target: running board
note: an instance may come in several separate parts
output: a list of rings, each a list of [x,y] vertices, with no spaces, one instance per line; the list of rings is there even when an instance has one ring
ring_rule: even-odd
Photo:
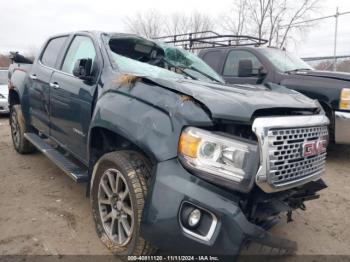
[[[88,173],[86,169],[80,167],[64,156],[57,150],[47,143],[37,135],[33,133],[25,133],[24,135],[26,139],[45,155],[53,162],[63,171],[77,183],[88,182]]]

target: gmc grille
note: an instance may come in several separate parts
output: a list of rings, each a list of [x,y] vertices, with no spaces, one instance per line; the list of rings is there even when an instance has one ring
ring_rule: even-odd
[[[268,153],[269,157],[269,174],[268,174],[270,183],[276,186],[280,186],[284,184],[312,176],[316,174],[323,173],[325,169],[326,152],[307,157],[303,157],[303,145],[308,142],[317,141],[320,139],[324,139],[328,140],[328,129],[325,125],[320,127],[291,128],[287,129],[272,129],[268,131],[269,151]]]
[[[328,128],[329,120],[324,114],[315,115],[278,117],[264,117],[256,118],[253,123],[252,130],[256,135],[258,139],[260,150],[260,165],[257,173],[255,177],[255,182],[263,191],[268,193],[280,191],[303,185],[313,180],[319,179],[324,172],[325,167],[326,149],[328,141]]]

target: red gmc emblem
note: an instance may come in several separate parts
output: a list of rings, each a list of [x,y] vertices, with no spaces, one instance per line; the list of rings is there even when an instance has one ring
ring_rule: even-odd
[[[319,140],[317,141],[312,141],[306,142],[302,145],[303,151],[303,157],[308,157],[321,154],[325,152],[326,152],[327,144],[328,143],[327,140]]]

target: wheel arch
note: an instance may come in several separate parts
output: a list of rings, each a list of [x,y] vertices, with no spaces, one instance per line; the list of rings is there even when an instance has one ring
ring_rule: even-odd
[[[89,161],[92,166],[95,162],[105,154],[113,151],[122,150],[130,150],[135,151],[143,155],[153,164],[157,162],[155,155],[151,152],[140,147],[140,146],[116,132],[108,128],[100,126],[95,126],[90,130],[89,135],[89,145],[88,149]]]
[[[143,149],[138,145],[134,143],[129,139],[126,138],[115,131],[105,127],[100,126],[96,126],[91,128],[89,133],[88,140],[88,166],[89,180],[87,184],[86,191],[86,196],[89,197],[91,188],[90,188],[93,177],[95,165],[96,165],[101,157],[106,154],[114,151],[121,150],[128,150],[137,152],[147,159],[150,163],[152,167],[155,165],[157,161],[156,157],[153,153]]]
[[[8,95],[9,105],[12,106],[17,104],[21,104],[21,102],[20,97],[18,91],[13,88],[9,90],[9,97]]]

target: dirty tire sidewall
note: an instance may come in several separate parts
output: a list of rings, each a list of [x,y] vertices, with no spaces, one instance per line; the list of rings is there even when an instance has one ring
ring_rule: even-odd
[[[9,122],[10,120],[11,135],[14,147],[18,153],[23,154],[27,154],[33,152],[35,149],[33,145],[24,137],[24,133],[28,132],[28,128],[26,124],[22,113],[21,107],[22,106],[18,104],[16,105],[11,106],[10,111],[10,117]],[[15,125],[17,126],[18,138],[19,142],[15,142],[13,122],[14,121],[18,122]]]
[[[113,254],[122,256],[135,255],[143,255],[150,254],[152,251],[150,244],[145,241],[140,235],[140,224],[147,191],[145,179],[149,174],[144,174],[144,169],[142,172],[131,158],[130,152],[124,151],[119,151],[106,154],[98,161],[93,179],[90,193],[93,217],[95,222],[97,234],[103,243]],[[99,184],[104,172],[108,169],[116,169],[121,172],[129,188],[132,205],[132,209],[134,214],[132,238],[125,246],[121,246],[112,241],[105,232],[104,229],[99,211],[98,196]]]

